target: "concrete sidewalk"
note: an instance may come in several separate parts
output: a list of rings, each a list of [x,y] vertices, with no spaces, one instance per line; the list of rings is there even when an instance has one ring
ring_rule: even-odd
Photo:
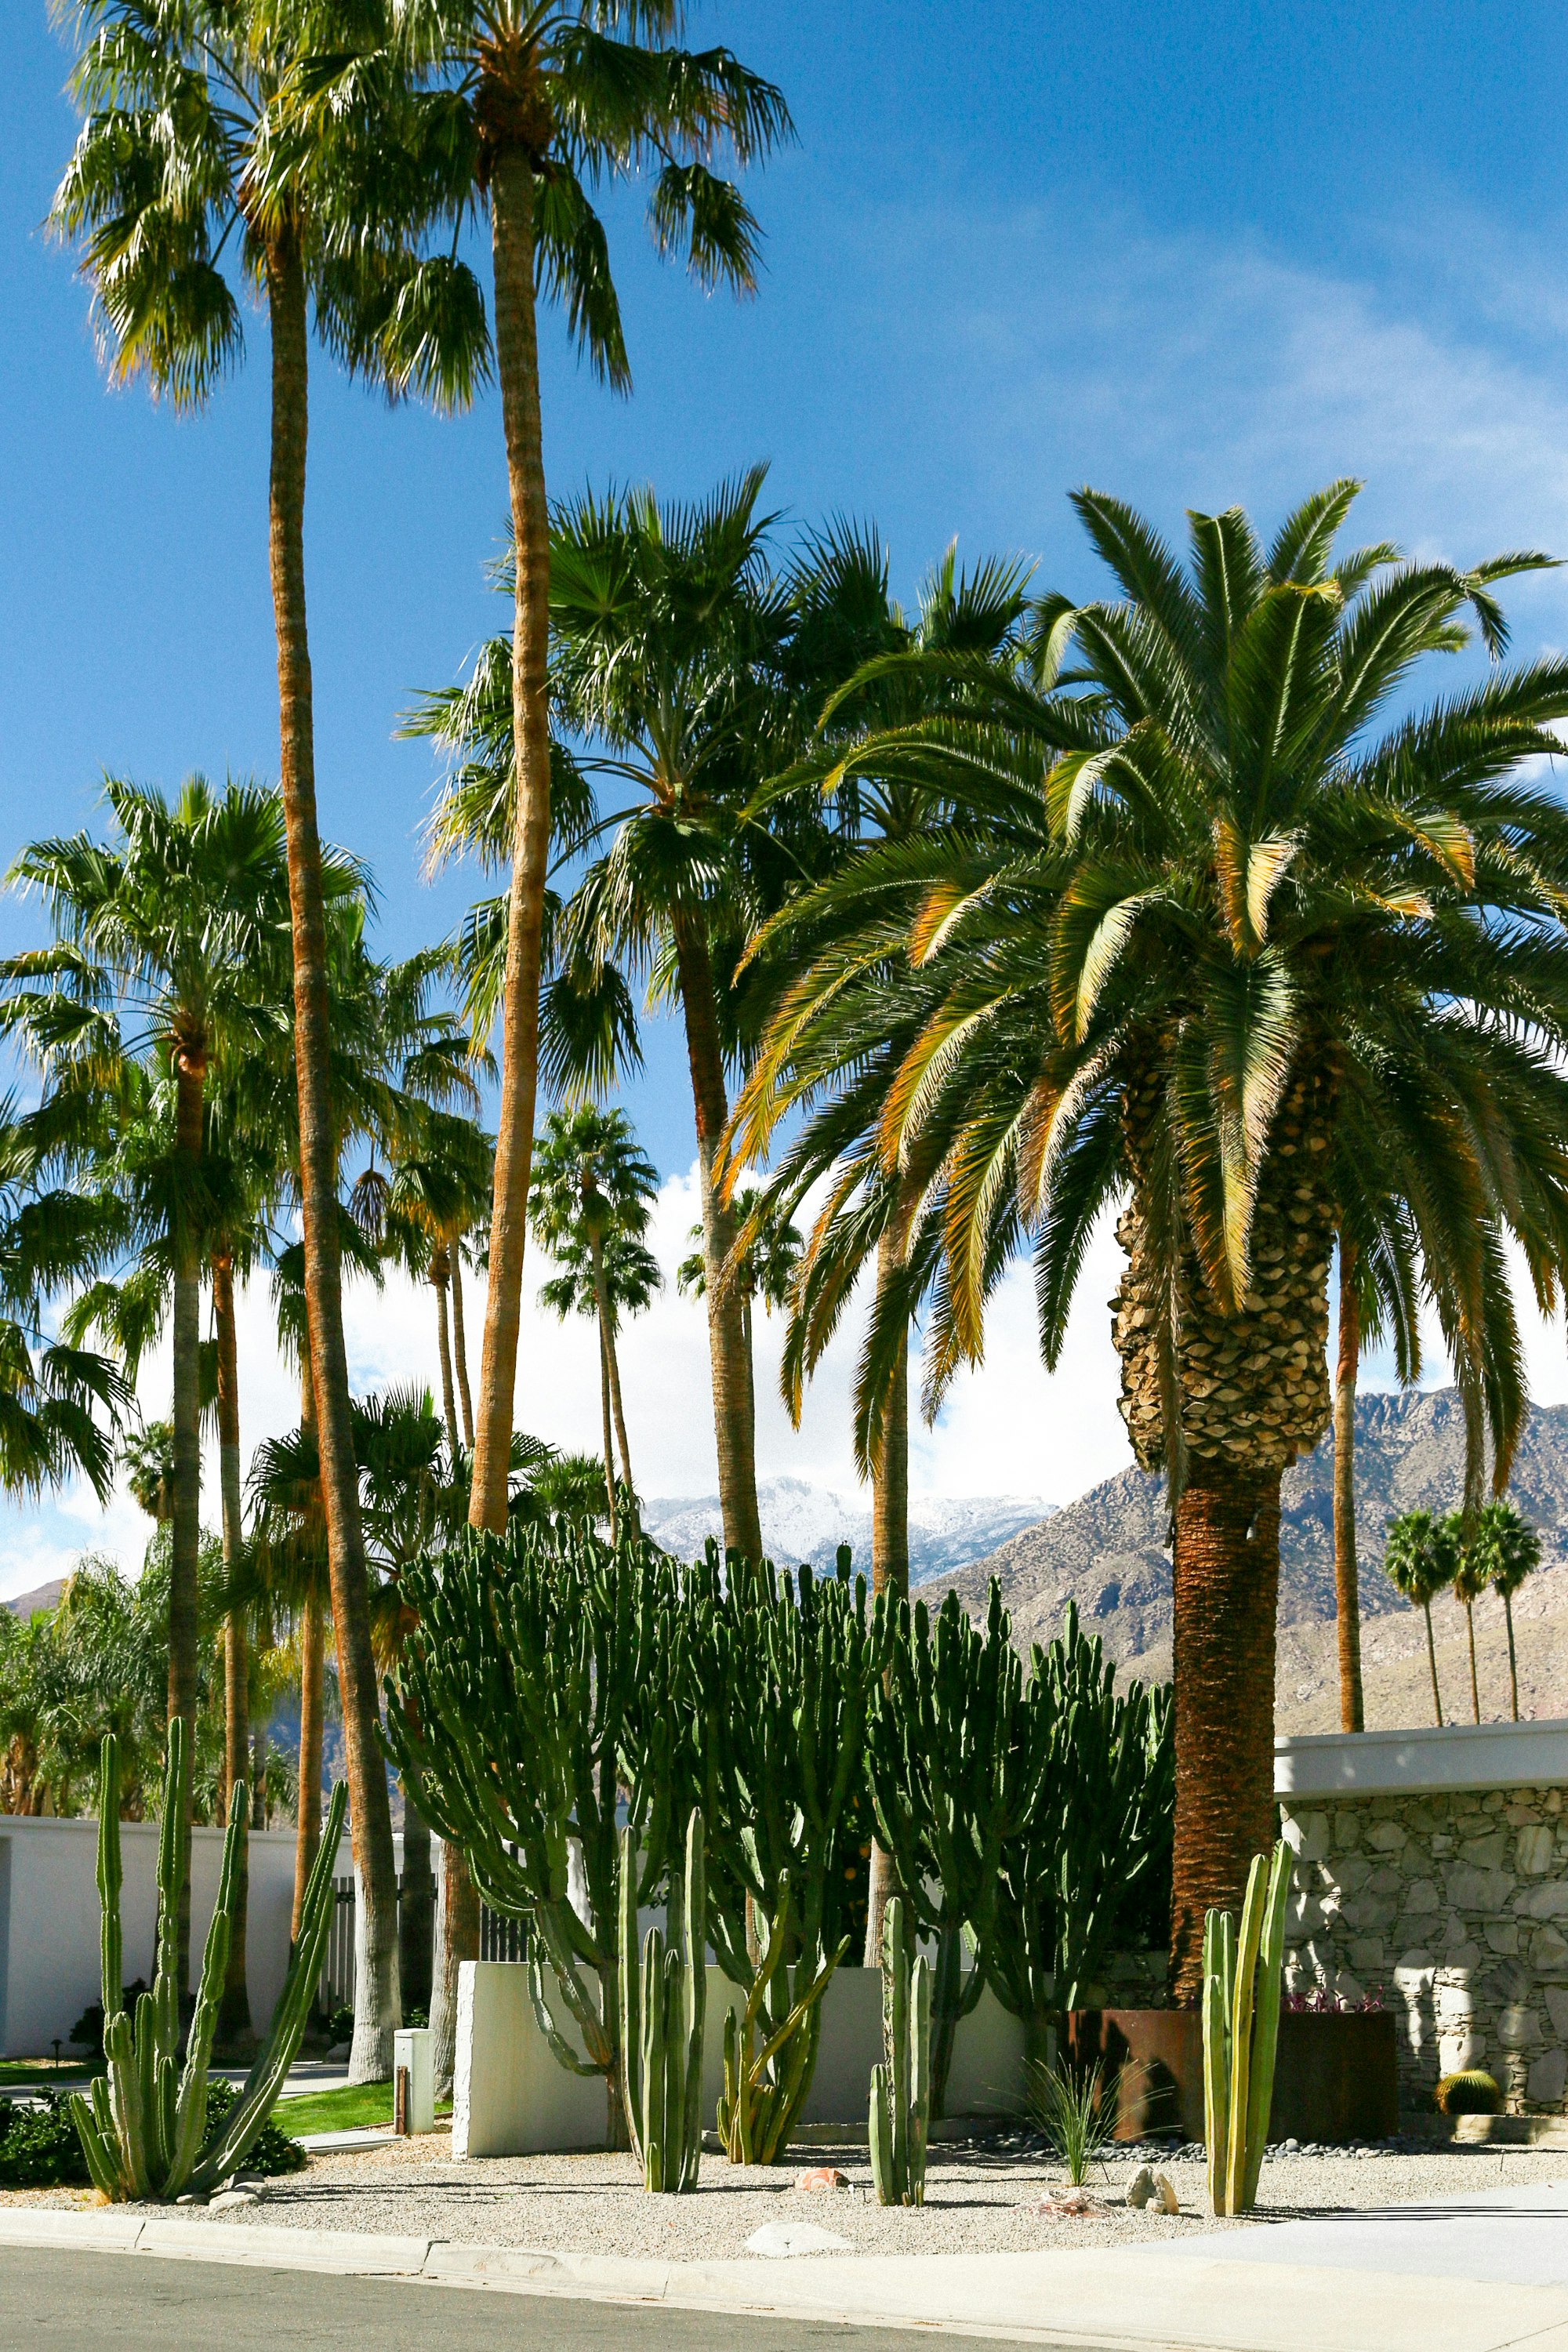
[[[1532,2352],[1568,2352],[1568,2286],[1555,2283],[1568,2266],[1556,2253],[1529,2257],[1523,2280],[1507,2267],[1563,2221],[1568,2192],[1553,2207],[1514,2197],[1500,2213],[1479,2200],[1437,2217],[1399,2211],[1367,2223],[1334,2219],[1216,2233],[1184,2247],[1163,2242],[1121,2250],[905,2258],[819,2257],[664,2263],[326,2231],[226,2226],[218,2218],[152,2215],[125,2209],[71,2212],[37,2207],[0,2211],[0,2247],[50,2247],[689,2310],[950,2332],[1026,2343],[1209,2352],[1496,2352],[1528,2345]],[[1383,2229],[1381,2265],[1368,2263],[1364,2229]],[[1432,2259],[1457,2227],[1457,2268]],[[1324,2268],[1353,2273],[1331,2285]]]

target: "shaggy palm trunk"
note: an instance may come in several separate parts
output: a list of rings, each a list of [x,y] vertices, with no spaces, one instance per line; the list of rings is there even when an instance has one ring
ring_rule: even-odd
[[[1333,1532],[1342,1731],[1358,1733],[1364,1729],[1354,1505],[1354,1417],[1360,1348],[1359,1310],[1355,1293],[1356,1245],[1341,1237],[1337,1368],[1333,1409]]]
[[[453,1244],[450,1259],[450,1287],[453,1349],[462,1424],[464,1444],[471,1454],[474,1443],[474,1420],[467,1360],[464,1295],[461,1270],[462,1251],[460,1242]]]
[[[324,1622],[321,1600],[312,1595],[302,1607],[300,1624],[300,1714],[298,1780],[296,1863],[290,1939],[298,1939],[302,1916],[306,1885],[320,1845],[321,1819],[321,1780],[324,1717]]]
[[[473,1526],[505,1530],[527,1213],[536,1101],[541,951],[550,832],[550,771],[547,694],[548,617],[548,514],[542,456],[536,335],[533,239],[534,174],[524,146],[509,142],[494,157],[490,170],[495,340],[505,439],[515,561],[512,685],[515,811],[503,1003],[501,1087],[494,1170],[489,1278],[469,1515]]]
[[[421,2009],[428,2012],[431,1999],[434,1921],[434,1892],[431,1876],[432,1843],[430,1829],[409,1799],[405,1790],[404,1860],[399,1908],[400,1980],[405,2010]]]
[[[1435,1642],[1431,1616],[1430,1601],[1426,1600],[1423,1604],[1427,1641],[1429,1669],[1435,1712],[1435,1722],[1437,1727],[1442,1727],[1444,1723],[1436,1657]]]
[[[1277,1110],[1256,1195],[1247,1295],[1232,1308],[1221,1307],[1187,1245],[1173,1265],[1163,1256],[1142,1207],[1162,1094],[1156,1076],[1131,1097],[1124,1111],[1134,1178],[1132,1201],[1117,1229],[1129,1260],[1115,1302],[1114,1337],[1122,1360],[1122,1411],[1141,1467],[1185,1466],[1173,1514],[1174,1695],[1177,1763],[1170,1987],[1178,2004],[1194,2001],[1202,1985],[1204,1914],[1210,1908],[1239,1910],[1252,1856],[1271,1847],[1274,1834],[1274,1685],[1280,1476],[1286,1465],[1315,1445],[1328,1423],[1327,1281],[1334,1221],[1323,1181],[1330,1102],[1321,1079],[1297,1076]],[[1180,1427],[1167,1429],[1167,1400]]]
[[[211,1269],[217,1358],[216,1394],[225,1570],[230,1580],[238,1573],[243,1549],[240,1432],[232,1256],[222,1249],[213,1258]],[[249,1731],[248,1697],[249,1664],[244,1613],[237,1608],[230,1608],[225,1624],[225,1816],[227,1820],[231,1791],[247,1778]],[[253,2040],[247,1976],[247,1926],[248,1883],[248,1840],[242,1835],[237,1848],[227,1970],[217,2031],[219,2042],[226,2049],[244,2050]]]
[[[614,1464],[612,1412],[608,1353],[603,1320],[598,1323],[599,1353],[601,1382],[602,1441],[611,1542],[616,1541],[618,1527]]]
[[[438,1349],[441,1377],[444,1417],[453,1460],[458,1458],[459,1444],[448,1321],[449,1260],[443,1244],[433,1257],[430,1276],[437,1305]]]
[[[400,2008],[397,1969],[395,1868],[386,1774],[378,1742],[378,1688],[371,1642],[369,1586],[352,1435],[338,1240],[338,1139],[331,1096],[326,944],[313,756],[312,688],[307,630],[303,543],[308,417],[308,321],[305,275],[294,234],[285,228],[266,247],[266,279],[272,339],[272,381],[269,553],[277,640],[280,723],[280,781],[286,824],[291,922],[305,1284],[354,1857],[362,1890],[361,1973],[350,2081],[387,2080]]]
[[[176,1212],[172,1328],[174,1464],[169,1616],[168,1720],[183,1717],[193,1740],[196,1711],[199,1630],[200,1467],[199,1411],[200,1254],[182,1212]],[[183,1176],[193,1195],[201,1162],[205,1060],[198,1047],[182,1046],[176,1055],[176,1148]],[[187,1989],[190,1932],[190,1889],[188,1872],[180,1894],[177,1980],[183,1999]]]
[[[450,2095],[455,2070],[458,1998],[461,1962],[479,1959],[480,1946],[480,1907],[478,1894],[460,1849],[444,1840],[437,1840],[437,1908],[430,2020],[437,2097]]]
[[[901,1350],[885,1403],[880,1443],[872,1455],[872,1584],[874,1596],[889,1590],[907,1598],[909,1588],[908,1499],[909,1443],[908,1349]],[[900,1892],[894,1860],[873,1838],[869,1863],[867,1930],[862,1963],[868,1969],[881,1965],[883,1917],[888,1901]],[[879,1243],[878,1287],[882,1289],[899,1270],[900,1248],[896,1234],[890,1229]]]
[[[752,1435],[752,1386],[742,1296],[726,1265],[736,1236],[734,1216],[721,1201],[714,1181],[714,1166],[728,1113],[712,970],[707,938],[699,919],[685,914],[674,922],[674,938],[689,1055],[698,1142],[704,1276],[721,1503],[726,1548],[755,1560],[763,1556]]]

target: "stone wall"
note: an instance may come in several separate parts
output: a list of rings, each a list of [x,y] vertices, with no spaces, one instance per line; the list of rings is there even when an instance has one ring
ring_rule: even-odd
[[[1562,1787],[1533,1784],[1487,1789],[1426,1788],[1363,1794],[1352,1790],[1281,1791],[1284,1833],[1295,1854],[1287,1957],[1287,1981],[1294,1991],[1320,1986],[1352,2000],[1376,1992],[1401,2020],[1401,2105],[1427,2109],[1438,2074],[1467,2066],[1482,2066],[1500,2082],[1511,2112],[1563,2112],[1568,2082],[1568,1821]]]

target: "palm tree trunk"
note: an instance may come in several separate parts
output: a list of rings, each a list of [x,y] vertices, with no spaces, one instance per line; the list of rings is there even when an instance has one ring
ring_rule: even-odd
[[[444,1840],[437,1840],[437,1888],[430,2022],[433,2035],[433,2057],[437,2097],[449,2096],[454,2077],[459,1967],[464,1960],[478,1960],[480,1948],[480,1908],[478,1894],[460,1848]]]
[[[1473,1618],[1473,1603],[1467,1601],[1463,1602],[1467,1618],[1469,1674],[1472,1696],[1472,1719],[1475,1724],[1479,1725],[1479,1689]]]
[[[216,1402],[226,1575],[232,1580],[239,1570],[243,1547],[239,1407],[232,1255],[224,1248],[214,1254],[211,1268],[217,1357]],[[226,1770],[225,1818],[228,1819],[232,1792],[247,1779],[249,1742],[248,1696],[249,1666],[245,1621],[241,1609],[230,1608],[225,1624]],[[253,2040],[247,1978],[247,1931],[248,1881],[248,1838],[242,1835],[238,1846],[227,1970],[217,2031],[219,2042],[226,2048],[244,2049]]]
[[[193,1754],[197,1700],[200,1519],[199,1351],[200,1339],[200,1255],[182,1219],[176,1223],[172,1328],[174,1465],[169,1619],[168,1719],[184,1718]],[[201,1161],[205,1065],[198,1051],[182,1049],[176,1055],[176,1150],[193,1193]],[[189,1982],[190,1892],[188,1873],[180,1895],[177,1979],[183,1999]]]
[[[399,2011],[395,1870],[386,1774],[378,1742],[378,1689],[370,1634],[370,1600],[350,1417],[350,1392],[342,1325],[337,1213],[339,1146],[331,1097],[326,948],[313,755],[312,689],[307,631],[303,540],[308,415],[308,316],[302,257],[290,233],[283,232],[266,249],[266,278],[272,338],[272,378],[269,556],[278,650],[281,789],[286,823],[291,920],[305,1282],[353,1847],[363,1896],[363,1998],[358,1998],[350,2082],[388,2079]]]
[[[1354,1285],[1357,1246],[1341,1234],[1338,1358],[1333,1409],[1334,1454],[1333,1528],[1342,1731],[1358,1733],[1364,1729],[1354,1507],[1354,1417],[1360,1348],[1359,1311]]]
[[[474,1422],[466,1350],[465,1308],[461,1271],[461,1244],[459,1241],[453,1244],[450,1255],[450,1283],[454,1355],[465,1446],[471,1455],[474,1444]]]
[[[399,1908],[400,1978],[405,2011],[419,2008],[428,2012],[432,1990],[434,1893],[431,1878],[432,1841],[429,1827],[409,1799],[405,1790],[404,1862]]]
[[[1178,2005],[1191,2004],[1201,1991],[1205,1913],[1211,1907],[1239,1913],[1251,1860],[1274,1843],[1274,1696],[1279,1570],[1279,1472],[1235,1469],[1211,1457],[1196,1457],[1176,1507],[1173,1555],[1176,1785],[1171,1969],[1172,1997]]]
[[[907,1598],[909,1588],[908,1495],[909,1455],[908,1349],[902,1351],[884,1405],[881,1441],[872,1458],[872,1594],[890,1591]],[[873,1838],[869,1861],[867,1929],[862,1963],[868,1968],[879,1967],[882,1956],[883,1921],[887,1902],[900,1891],[893,1857]],[[897,1231],[890,1225],[879,1243],[878,1286],[882,1288],[899,1271],[902,1247]]]
[[[444,1248],[433,1261],[430,1278],[437,1302],[438,1345],[445,1422],[454,1464],[458,1456],[459,1445],[448,1320],[448,1265]]]
[[[1502,1595],[1507,1630],[1510,1695],[1511,1719],[1516,1722],[1520,1721],[1514,1631],[1511,1614],[1511,1596],[1505,1591]]]
[[[595,1232],[590,1241],[595,1292],[601,1336],[603,1372],[613,1415],[623,1477],[629,1495],[635,1491],[627,1441],[616,1341],[615,1320],[605,1276],[602,1242]]]
[[[312,1596],[302,1608],[300,1629],[300,1705],[295,1880],[290,1941],[299,1939],[307,1882],[320,1845],[321,1820],[321,1778],[324,1714],[324,1624],[321,1600]]]
[[[1435,1709],[1435,1720],[1437,1727],[1442,1727],[1444,1721],[1436,1659],[1435,1644],[1429,1600],[1423,1603],[1428,1647],[1429,1668]]]
[[[516,772],[513,856],[503,997],[501,1087],[494,1171],[489,1266],[469,1517],[473,1525],[500,1532],[506,1524],[527,1211],[535,1112],[542,936],[550,833],[550,774],[547,690],[549,551],[536,343],[533,239],[534,173],[525,151],[518,144],[497,154],[490,180],[496,353],[506,447],[515,561],[512,708]]]
[[[604,1325],[600,1319],[598,1328],[601,1381],[602,1436],[611,1541],[616,1542],[617,1534],[617,1511],[615,1483],[611,1402],[608,1355]]]
[[[713,1178],[714,1166],[728,1113],[712,970],[707,938],[700,919],[685,914],[675,920],[674,936],[688,1046],[698,1141],[704,1272],[720,1490],[726,1548],[756,1560],[762,1554],[752,1431],[751,1371],[745,1333],[744,1305],[739,1284],[729,1276],[727,1263],[734,1238],[734,1217],[721,1201]]]

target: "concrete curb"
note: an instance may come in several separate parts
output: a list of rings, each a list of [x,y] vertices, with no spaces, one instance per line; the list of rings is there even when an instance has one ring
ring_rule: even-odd
[[[136,2255],[727,2314],[910,2329],[1119,2352],[1568,2352],[1568,2290],[1360,2272],[1354,2274],[1173,2254],[1163,2246],[981,2256],[842,2257],[692,2263],[635,2260],[367,2233],[225,2223],[215,2219],[33,2208],[0,2211],[0,2245]]]

